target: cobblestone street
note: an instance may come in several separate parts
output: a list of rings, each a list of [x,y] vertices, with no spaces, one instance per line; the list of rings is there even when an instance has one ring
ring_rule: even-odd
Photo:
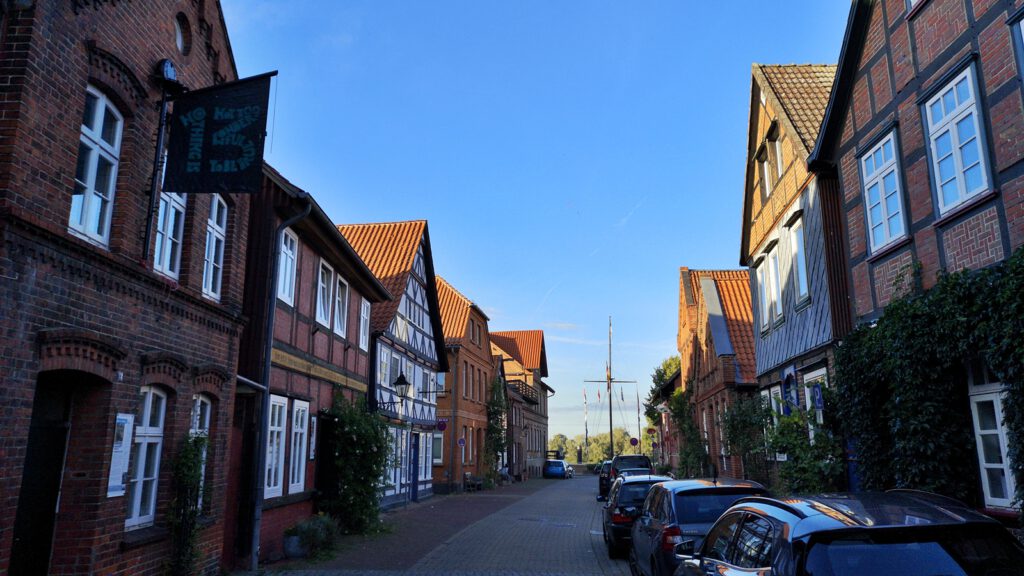
[[[597,478],[589,474],[568,481],[538,480],[485,492],[442,497],[389,514],[387,520],[393,532],[378,537],[345,539],[344,547],[334,559],[318,564],[307,563],[302,566],[272,567],[266,571],[267,576],[318,576],[360,574],[445,574],[458,576],[595,575],[626,576],[630,572],[625,560],[608,560],[602,540],[600,518],[601,505],[595,501]]]

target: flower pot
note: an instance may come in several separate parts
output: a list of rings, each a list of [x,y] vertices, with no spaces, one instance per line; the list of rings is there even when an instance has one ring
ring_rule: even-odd
[[[287,558],[304,558],[308,555],[308,551],[303,544],[299,536],[296,535],[292,536],[284,536],[284,553]]]

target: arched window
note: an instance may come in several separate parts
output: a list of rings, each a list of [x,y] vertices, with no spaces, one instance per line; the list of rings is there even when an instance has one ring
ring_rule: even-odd
[[[74,187],[69,218],[69,228],[75,233],[104,246],[108,245],[113,200],[117,175],[122,134],[123,117],[104,94],[92,86],[86,88],[86,100],[82,120]]]
[[[151,525],[154,521],[159,473],[167,398],[166,394],[155,387],[144,386],[140,388],[138,409],[135,422],[133,451],[129,468],[127,494],[127,516],[125,527],[129,529]]]

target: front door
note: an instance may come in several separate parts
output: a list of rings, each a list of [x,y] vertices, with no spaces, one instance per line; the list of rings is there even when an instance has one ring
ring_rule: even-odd
[[[30,424],[21,487],[14,525],[14,535],[11,554],[10,573],[30,576],[47,574],[52,550],[52,544],[70,423],[71,390],[68,386],[38,384]]]
[[[409,476],[411,480],[410,487],[410,497],[412,501],[418,501],[419,463],[420,441],[420,433],[410,432],[411,440],[411,456],[409,464]]]

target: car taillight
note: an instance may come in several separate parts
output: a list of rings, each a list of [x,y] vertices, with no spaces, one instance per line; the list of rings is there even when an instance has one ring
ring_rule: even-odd
[[[618,524],[628,523],[632,522],[633,518],[631,515],[624,514],[622,508],[616,507],[613,511],[611,517],[611,522]]]
[[[674,550],[675,545],[681,543],[683,539],[681,531],[678,526],[668,526],[663,530],[662,535],[661,547],[663,551],[670,552]]]
[[[617,477],[617,471],[615,468],[611,468],[610,472],[610,476],[613,477]]]

